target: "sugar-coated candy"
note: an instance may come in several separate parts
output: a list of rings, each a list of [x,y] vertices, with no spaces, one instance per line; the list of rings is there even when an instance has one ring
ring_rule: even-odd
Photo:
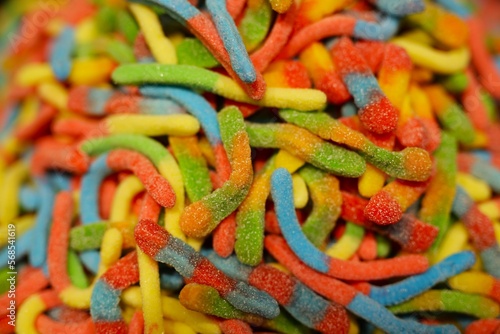
[[[6,1],[0,5],[0,318],[0,333],[164,333],[168,334],[461,333],[497,333],[500,329],[500,128],[498,111],[500,67],[499,5],[497,1],[441,0],[74,0]]]

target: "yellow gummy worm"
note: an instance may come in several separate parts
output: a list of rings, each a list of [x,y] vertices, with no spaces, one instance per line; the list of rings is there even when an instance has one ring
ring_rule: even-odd
[[[160,293],[161,289],[160,284],[158,263],[147,255],[137,246],[137,251],[140,279],[140,285],[142,300],[142,308],[144,320],[144,333],[152,333],[156,331],[161,334],[164,331],[163,316],[161,308],[161,295]]]
[[[288,170],[288,172],[293,174],[296,171],[300,168],[305,164],[305,161],[295,156],[287,151],[283,149],[280,149],[277,154],[275,160],[275,167],[278,168],[284,168]]]
[[[484,295],[488,295],[492,289],[494,283],[494,279],[492,276],[482,272],[476,271],[469,271],[457,275],[449,279],[448,282],[453,289],[468,293],[475,293]]]
[[[41,83],[38,87],[38,94],[42,100],[53,106],[59,110],[63,110],[67,109],[68,102],[69,96],[68,98],[68,93],[64,86],[59,83],[55,82],[47,82]]]
[[[358,183],[358,190],[361,195],[365,197],[369,198],[377,193],[384,185],[386,178],[386,174],[382,171],[367,162],[365,173],[359,178]]]
[[[484,201],[490,199],[492,194],[492,191],[488,183],[472,175],[466,173],[459,172],[457,175],[457,184],[461,186],[472,199],[476,202]]]
[[[19,307],[17,316],[16,333],[37,334],[39,333],[35,326],[37,317],[45,311],[47,307],[45,303],[38,293],[36,293],[28,297]]]
[[[440,262],[449,256],[462,250],[466,246],[468,238],[468,234],[466,229],[461,222],[457,222],[450,227],[444,237],[440,247],[437,253],[433,262],[434,263]]]
[[[309,196],[306,184],[304,180],[301,176],[297,174],[293,174],[292,176],[293,188],[293,194],[294,206],[299,209],[304,208],[307,204],[309,197]]]
[[[177,57],[175,48],[172,42],[164,35],[161,24],[157,15],[150,8],[140,4],[132,3],[128,6],[136,19],[143,33],[148,46],[157,62],[161,64],[177,64]]]
[[[391,42],[405,49],[408,53],[415,64],[431,70],[438,73],[445,74],[449,74],[464,71],[468,65],[470,60],[470,53],[468,48],[464,47],[448,51],[443,51],[437,50],[425,45],[403,38],[398,38],[391,40]]]
[[[145,189],[141,181],[134,175],[130,175],[120,182],[116,190],[112,203],[109,220],[113,222],[127,221],[129,214],[131,206],[131,202],[135,195],[136,195]]]
[[[111,134],[125,133],[132,134],[140,134],[150,136],[170,135],[175,136],[191,136],[196,134],[200,128],[200,123],[195,117],[185,114],[163,115],[144,115],[119,114],[108,116],[104,121],[108,131]]]
[[[29,214],[31,215],[25,215],[15,218],[12,222],[16,227],[16,237],[20,236],[30,229],[34,224],[36,217],[37,216]],[[8,225],[0,226],[0,247],[7,245],[8,237]]]
[[[219,327],[216,321],[199,312],[192,311],[184,307],[177,298],[166,296],[162,296],[161,300],[162,304],[161,309],[164,317],[174,321],[181,322],[186,324],[198,333],[205,334],[220,334],[221,332]],[[141,291],[139,287],[134,286],[124,290],[122,294],[122,301],[127,304],[135,308],[141,308],[142,304]]]
[[[0,203],[0,226],[5,226],[11,223],[19,214],[19,198],[18,194],[22,183],[28,176],[29,170],[27,166],[21,159],[7,168],[4,179],[3,185],[1,189],[1,196],[2,200]]]

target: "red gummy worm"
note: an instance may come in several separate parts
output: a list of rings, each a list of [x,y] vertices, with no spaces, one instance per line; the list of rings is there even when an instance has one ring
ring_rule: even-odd
[[[176,196],[169,182],[161,175],[157,171],[153,164],[145,157],[141,153],[129,150],[119,149],[109,152],[107,160],[108,166],[114,170],[121,170],[125,169],[130,170],[139,178],[148,192],[161,206],[168,208],[172,207],[175,203]]]
[[[262,46],[250,56],[250,58],[257,71],[262,72],[266,69],[271,62],[279,53],[283,48],[287,42],[293,29],[293,26],[297,13],[298,6],[294,1],[288,11],[282,14],[279,14],[268,37]]]
[[[312,269],[299,260],[285,242],[280,242],[281,237],[273,236],[266,236],[265,241],[265,247],[273,257],[286,267],[302,282],[314,291],[330,300],[334,301],[344,306],[348,305],[358,292],[357,290],[342,282],[334,278],[318,272]]]
[[[478,17],[472,17],[468,20],[469,32],[469,45],[472,58],[472,62],[480,74],[482,84],[488,92],[498,99],[500,98],[500,75],[485,44],[485,35],[482,20]]]
[[[53,222],[49,238],[48,249],[48,259],[47,257],[49,278],[51,285],[57,293],[59,293],[66,288],[71,285],[71,281],[67,272],[67,256],[69,244],[69,233],[74,209],[72,195],[68,192],[60,192],[56,197],[53,212]]]
[[[288,42],[286,46],[281,52],[278,57],[278,59],[288,59],[293,57],[303,49],[312,43],[325,38],[337,35],[350,35],[354,29],[356,23],[356,19],[352,17],[344,15],[333,15],[307,26],[294,35]]]
[[[76,138],[90,138],[98,136],[101,136],[105,134],[105,129],[101,128],[101,124],[99,120],[88,119],[78,118],[71,118],[67,119],[62,119],[57,121],[53,123],[52,128],[53,133],[57,135],[65,135],[70,136]]]
[[[66,143],[56,140],[51,137],[44,137],[36,142],[31,164],[31,169],[34,175],[43,175],[47,169],[62,169],[62,170],[78,174],[82,174],[87,171],[89,164],[89,157],[79,149],[76,145]]]
[[[241,320],[237,319],[231,319],[227,320],[221,321],[219,325],[221,330],[223,334],[251,334],[253,333],[252,329],[249,324]]]
[[[47,104],[43,104],[41,107],[39,112],[36,117],[31,123],[24,126],[16,129],[14,135],[16,138],[22,141],[32,140],[44,130],[45,130],[52,120],[58,113],[57,109]]]

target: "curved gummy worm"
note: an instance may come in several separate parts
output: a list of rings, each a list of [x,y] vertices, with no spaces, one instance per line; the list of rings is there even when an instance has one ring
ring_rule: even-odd
[[[164,8],[177,20],[188,27],[188,28],[207,48],[234,79],[238,81],[252,99],[259,100],[264,96],[266,89],[266,85],[260,73],[256,72],[255,80],[249,81],[248,84],[232,66],[230,56],[214,24],[210,18],[199,11],[196,7],[192,6],[189,2],[181,0],[149,0],[150,2],[158,5]]]
[[[272,8],[270,2],[265,0],[257,0],[253,1],[248,1],[244,11],[238,21],[238,32],[242,39],[246,49],[251,52],[262,43],[269,31],[273,18]]]
[[[468,272],[462,273],[450,278],[448,281],[448,283],[452,289],[457,290],[468,293],[477,293],[488,296],[498,302],[500,302],[500,280],[489,275],[478,271],[470,271]]]
[[[340,215],[341,209],[342,197],[339,188],[339,182],[337,178],[310,165],[306,165],[299,170],[299,174],[305,181],[309,189],[310,195],[313,205],[311,212],[302,226],[302,230],[304,234],[316,247],[320,247],[324,242],[335,226],[337,219]]]
[[[59,306],[61,306],[62,302],[58,297],[56,291],[49,289],[31,295],[28,299],[26,299],[19,309],[18,317],[19,322],[15,328],[21,332],[32,333],[42,332],[59,333],[91,334],[95,332],[95,328],[90,317],[85,320],[74,323],[57,322],[44,313],[44,312]]]
[[[246,122],[246,129],[250,139],[250,144],[252,147],[273,148],[281,148],[319,168],[334,174],[349,177],[359,177],[364,173],[366,165],[363,159],[356,153],[335,145],[326,142],[306,130],[290,124],[273,123],[267,124],[261,124]]]
[[[210,0],[206,2],[207,8],[215,24],[217,30],[228,53],[232,68],[238,75],[243,82],[248,83],[253,83],[257,77],[256,71],[252,63],[249,58],[247,51],[233,19],[229,14],[226,8],[226,0]]]
[[[384,41],[392,37],[397,31],[399,24],[399,20],[391,16],[382,17],[379,22],[371,22],[359,20],[352,16],[340,14],[336,14],[322,19],[307,26],[296,33],[289,41],[278,57],[280,59],[293,57],[309,45],[325,38],[344,35],[364,39],[380,41]]]
[[[341,306],[335,303],[328,302],[317,295],[307,287],[297,280],[269,265],[263,264],[256,267],[252,267],[242,264],[233,256],[224,259],[218,256],[213,252],[209,251],[207,256],[214,264],[218,268],[232,278],[242,280],[268,293],[273,297],[291,314],[304,325],[317,330],[329,332],[347,332],[349,326],[346,312]],[[313,311],[308,305],[314,304],[315,305]]]
[[[500,247],[497,242],[492,222],[487,216],[480,212],[477,206],[465,191],[458,185],[452,207],[452,211],[464,224],[469,234],[475,248],[479,251],[485,270],[494,277],[500,278]]]
[[[273,60],[285,46],[291,33],[292,33],[294,21],[296,17],[298,7],[294,1],[290,1],[291,7],[286,12],[279,15],[278,16],[267,38],[261,47],[250,55],[251,60],[257,70],[263,72]],[[273,5],[273,1],[271,1],[271,5]]]
[[[103,116],[108,114],[121,113],[132,113],[161,115],[172,114],[178,114],[184,112],[183,108],[173,101],[169,99],[165,98],[160,99],[144,97],[139,95],[135,95],[127,94],[119,90],[115,90],[107,88],[99,88],[84,86],[76,86],[69,91],[68,108],[73,111],[82,114],[94,116]]]
[[[80,217],[83,224],[88,224],[100,221],[102,220],[99,213],[99,189],[102,181],[114,171],[108,166],[107,160],[108,158],[108,153],[103,154],[93,161],[87,173],[83,175],[81,183],[80,198],[79,205],[80,203]]]
[[[137,151],[147,157],[155,166],[161,175],[167,179],[172,187],[176,196],[176,201],[174,207],[165,211],[165,220],[176,234],[182,238],[184,237],[179,228],[179,222],[181,213],[184,207],[184,187],[182,179],[182,175],[176,162],[167,149],[158,142],[150,138],[140,135],[134,135],[112,135],[104,137],[89,139],[81,143],[81,149],[89,155],[95,155],[103,153],[113,149],[125,149]]]
[[[245,92],[237,85],[237,83],[226,76],[208,70],[193,66],[187,65],[131,64],[126,65],[122,65],[114,71],[112,77],[114,82],[122,85],[163,84],[183,86],[195,89],[203,90],[214,93],[235,101],[247,103],[260,106],[283,108],[294,108],[306,111],[321,109],[325,107],[326,101],[326,96],[322,92],[311,89],[287,88],[268,88],[261,100],[254,100],[247,96]]]
[[[399,152],[393,152],[377,146],[361,133],[351,129],[337,120],[322,112],[310,113],[306,113],[293,110],[281,110],[279,115],[288,122],[304,128],[324,139],[333,141],[339,144],[343,144],[356,151],[370,163],[393,177],[413,181],[423,181],[428,179],[431,173],[432,167],[432,162],[428,153],[420,148],[406,148]]]
[[[415,332],[413,333],[460,333],[455,327],[450,325],[438,326],[428,326],[412,321],[408,321],[397,318],[388,310],[377,302],[358,291],[353,287],[332,277],[323,274],[309,267],[300,260],[289,247],[284,239],[278,236],[268,235],[265,240],[265,246],[272,256],[291,271],[301,282],[317,293],[333,301],[345,306],[347,310],[373,324],[382,330],[388,333]]]
[[[122,318],[121,311],[119,305],[121,292],[126,288],[138,282],[139,282],[139,272],[137,260],[137,253],[133,251],[123,257],[106,271],[95,284],[92,294],[90,308],[90,312],[96,328],[96,333],[127,333],[127,325]]]
[[[71,62],[72,53],[75,41],[75,29],[69,26],[64,26],[62,31],[57,37],[52,47],[50,54],[50,62],[52,70],[55,76],[58,80],[63,81],[67,80],[70,74],[72,66],[72,60]]]
[[[204,98],[190,90],[185,88],[179,87],[149,86],[143,86],[139,89],[143,95],[159,98],[168,98],[183,106],[186,110],[198,119],[213,149],[216,159],[216,167],[218,172],[226,178],[230,172],[230,166],[227,159],[227,155],[223,147],[220,131],[219,123],[217,119],[217,113],[214,109]]]
[[[225,182],[222,186],[200,200],[187,206],[182,214],[181,221],[181,228],[188,236],[201,237],[205,236],[215,229],[219,223],[237,208],[245,198],[250,188],[253,177],[253,171],[251,163],[249,139],[245,130],[245,124],[242,116],[237,107],[227,107],[220,112],[218,117],[221,125],[221,133],[224,145],[231,164],[232,170],[229,180]]]
[[[479,295],[462,293],[462,292],[450,290],[430,290],[421,294],[406,302],[390,307],[389,310],[394,313],[397,314],[421,311],[426,311],[430,312],[435,311],[454,312],[468,315],[480,318],[496,318],[500,313],[500,308],[498,304],[488,298]]]
[[[119,149],[110,151],[107,155],[107,165],[113,170],[117,171],[125,169],[132,171],[141,181],[148,192],[162,207],[171,208],[175,203],[175,194],[170,184],[163,176],[159,175],[157,171],[151,162],[141,154],[134,151]]]
[[[308,265],[322,273],[338,278],[354,280],[370,280],[381,279],[398,276],[410,275],[423,272],[428,268],[428,261],[424,256],[414,255],[403,256],[387,260],[380,260],[368,262],[356,262],[344,261],[333,258],[319,251],[303,234],[295,214],[295,210],[293,204],[293,193],[291,176],[285,169],[279,168],[273,174],[271,180],[271,191],[272,197],[275,203],[275,210],[282,233],[287,242],[296,254]]]
[[[435,49],[429,46],[418,43],[409,39],[399,37],[391,40],[391,42],[405,49],[410,56],[414,64],[441,74],[451,74],[465,70],[469,64],[470,58],[470,54],[468,49],[464,47],[446,51]]]
[[[151,257],[160,262],[166,263],[172,266],[184,277],[192,282],[211,286],[215,288],[221,295],[225,299],[235,307],[243,311],[257,314],[266,318],[273,318],[279,314],[279,309],[276,301],[264,293],[242,282],[239,282],[228,277],[220,271],[208,260],[185,243],[174,237],[158,225],[151,221],[145,220],[140,220],[135,229],[135,236],[137,244],[141,250]]]
[[[384,94],[370,68],[359,50],[354,45],[350,39],[346,37],[342,37],[334,45],[331,50],[333,60],[337,67],[340,75],[350,93],[353,97],[356,105],[359,109],[358,113],[361,123],[369,130],[378,134],[383,134],[395,131],[399,117],[399,113],[396,108]]]

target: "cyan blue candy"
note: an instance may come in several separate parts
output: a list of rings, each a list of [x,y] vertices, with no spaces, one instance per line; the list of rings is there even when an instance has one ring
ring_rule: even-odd
[[[75,42],[75,29],[69,26],[65,26],[62,31],[56,39],[51,50],[49,59],[50,63],[52,69],[54,74],[59,81],[65,81],[69,76],[71,72],[72,66],[72,54]]]
[[[373,0],[376,6],[382,11],[391,15],[400,16],[404,16],[412,14],[421,12],[425,9],[425,5],[423,0],[396,0],[398,1],[390,0]]]
[[[383,16],[376,22],[372,22],[360,20],[357,20],[355,26],[353,33],[353,36],[357,38],[362,39],[377,41],[387,41],[395,35],[399,28],[399,19],[395,17],[391,16]],[[397,1],[390,0],[390,1],[397,2]]]

